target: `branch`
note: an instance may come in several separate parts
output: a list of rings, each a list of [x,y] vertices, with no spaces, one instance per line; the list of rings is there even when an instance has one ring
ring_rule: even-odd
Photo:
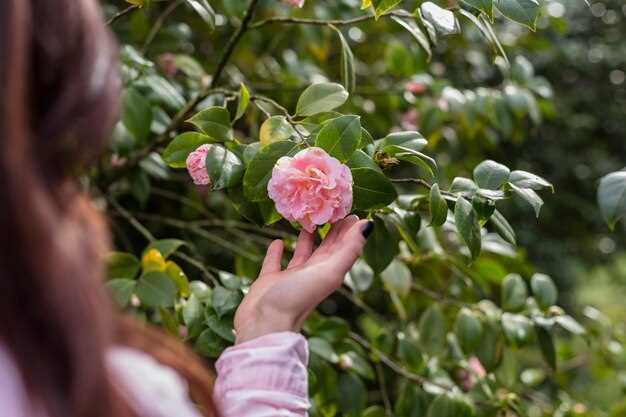
[[[350,25],[370,20],[375,19],[375,15],[366,15],[348,19],[331,19],[327,20],[289,17],[273,17],[257,21],[250,25],[250,28],[255,29],[266,25],[275,24],[301,24],[306,25],[329,26],[329,25],[340,26]],[[392,16],[404,18],[411,17],[411,15],[406,12],[395,11],[391,11],[382,15],[381,17],[387,17]]]
[[[142,48],[142,51],[144,54],[152,42],[171,13],[173,13],[176,8],[183,3],[183,0],[176,0],[169,4],[161,14],[159,15],[147,37]]]
[[[111,25],[117,21],[119,19],[133,11],[139,8],[139,6],[137,5],[132,5],[114,15],[108,20],[106,21],[106,25]]]

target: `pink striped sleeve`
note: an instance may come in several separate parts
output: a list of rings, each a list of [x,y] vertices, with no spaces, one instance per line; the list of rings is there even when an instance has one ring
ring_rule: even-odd
[[[302,335],[290,332],[282,332],[268,335],[231,347],[224,352],[216,363],[218,376],[214,387],[214,400],[222,417],[305,417],[309,407],[307,370],[308,354],[307,341]]]

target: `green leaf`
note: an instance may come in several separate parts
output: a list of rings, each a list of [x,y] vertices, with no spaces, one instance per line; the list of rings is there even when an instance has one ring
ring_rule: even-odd
[[[447,328],[445,319],[438,305],[433,304],[424,312],[420,318],[419,325],[420,344],[423,350],[432,355],[437,355],[442,353],[446,343]]]
[[[190,282],[190,293],[196,297],[202,303],[207,304],[211,304],[212,293],[212,289],[208,285],[201,281],[195,281]]]
[[[354,372],[358,375],[371,381],[375,381],[374,371],[367,359],[352,350],[341,355],[339,361],[340,367],[343,359],[350,365],[346,369]]]
[[[310,351],[314,354],[327,361],[331,363],[338,363],[339,358],[332,346],[329,342],[324,339],[313,337],[308,339],[308,343]]]
[[[511,171],[508,181],[512,184],[520,188],[528,188],[539,191],[546,188],[550,188],[554,191],[553,185],[541,177],[531,173],[524,171],[519,170]]]
[[[539,14],[540,6],[539,2],[536,0],[495,0],[495,5],[503,15],[512,20],[528,27],[532,30],[535,30],[536,21]]]
[[[338,392],[338,405],[344,416],[351,417],[360,417],[362,412],[367,405],[368,396],[366,387],[360,378],[353,374],[344,374],[346,373],[340,375],[337,388]]]
[[[259,131],[259,141],[262,147],[271,143],[292,140],[297,134],[297,133],[285,116],[272,116],[265,120],[262,124]]]
[[[112,297],[116,304],[122,308],[125,308],[128,304],[136,284],[136,281],[129,279],[113,279],[106,282],[105,286],[110,293]]]
[[[136,86],[142,86],[145,90],[150,92],[150,99],[161,103],[171,110],[176,111],[183,107],[185,104],[185,99],[175,86],[162,76],[155,74],[151,74],[140,78],[136,82]]]
[[[535,326],[535,331],[537,335],[537,340],[543,357],[546,362],[552,369],[556,371],[557,365],[556,351],[553,338],[549,331],[544,328],[539,326]]]
[[[546,309],[550,307],[556,303],[558,295],[557,289],[554,283],[550,277],[544,274],[537,273],[532,276],[531,281],[531,286],[534,297],[540,307]]]
[[[464,3],[484,13],[491,19],[493,16],[493,0],[460,0]]]
[[[181,246],[185,245],[185,241],[178,239],[161,239],[152,242],[148,245],[144,251],[145,252],[151,249],[155,249],[161,254],[164,259],[166,259],[178,250]]]
[[[522,277],[517,274],[509,274],[504,280],[502,284],[501,297],[502,309],[509,311],[518,311],[524,308],[528,294],[526,285]]]
[[[296,110],[296,115],[305,117],[324,112],[330,111],[342,105],[347,99],[349,95],[347,91],[340,84],[334,83],[320,83],[309,86],[301,95],[297,103]]]
[[[191,294],[183,306],[182,311],[183,320],[186,326],[190,327],[202,319],[203,315],[203,306],[201,301],[195,294]]]
[[[219,145],[212,145],[208,150],[205,161],[207,171],[211,181],[211,188],[214,190],[220,190],[226,188],[232,187],[240,183],[244,174],[244,163],[232,152]]]
[[[459,312],[456,319],[454,327],[454,331],[461,347],[466,354],[472,353],[479,345],[481,341],[483,330],[482,324],[476,313],[466,308],[462,308]]]
[[[374,272],[368,264],[359,258],[352,267],[346,277],[346,284],[350,287],[356,292],[363,292],[367,290],[371,285],[373,281],[374,277]]]
[[[410,292],[411,288],[412,276],[411,272],[407,266],[402,262],[398,260],[393,260],[385,270],[381,272],[381,277],[386,289],[397,294],[402,297],[407,296]]]
[[[108,279],[134,279],[140,268],[140,263],[136,256],[132,254],[123,252],[111,252],[107,257],[105,262],[106,266],[106,275]]]
[[[175,263],[172,261],[167,261],[165,271],[170,278],[176,285],[181,296],[185,297],[189,296],[190,291],[189,288],[189,282],[187,277],[183,270]]]
[[[206,323],[209,328],[215,333],[227,341],[231,343],[235,343],[235,334],[233,330],[232,320],[224,318],[218,318],[216,315],[210,314],[206,318]]]
[[[454,213],[456,227],[460,236],[469,249],[472,259],[476,259],[479,255],[481,251],[481,236],[480,227],[477,214],[470,203],[464,197],[459,197],[456,203]]]
[[[177,68],[189,77],[194,79],[199,80],[206,75],[204,69],[199,62],[189,55],[180,54],[175,56],[174,61]]]
[[[207,135],[217,141],[229,141],[233,139],[230,116],[228,110],[222,107],[214,106],[201,111],[186,121],[195,126]]]
[[[226,347],[226,342],[214,332],[210,329],[205,329],[199,336],[194,345],[194,350],[201,355],[206,357],[213,358],[217,358],[222,352]]]
[[[533,190],[529,188],[520,188],[512,184],[509,184],[514,194],[525,201],[530,204],[534,211],[537,218],[538,218],[542,207],[544,202],[540,196]]]
[[[472,405],[463,397],[456,395],[446,393],[435,398],[428,408],[427,417],[472,417],[474,413]]]
[[[467,178],[461,177],[455,177],[450,187],[450,193],[465,193],[474,194],[479,188],[473,181]]]
[[[493,371],[499,364],[501,360],[503,351],[503,339],[502,341],[500,326],[490,320],[483,322],[483,331],[481,340],[479,345],[474,352],[487,371]]]
[[[240,85],[239,96],[238,107],[237,105],[236,115],[234,119],[235,121],[241,118],[244,114],[249,104],[250,100],[250,96],[249,91],[245,85],[242,82]]]
[[[519,314],[503,313],[502,318],[501,317],[503,331],[506,338],[513,344],[517,346],[522,346],[528,343],[532,339],[534,328],[531,320],[525,316]]]
[[[363,417],[388,417],[388,416],[384,408],[380,406],[371,406],[364,410],[362,414],[360,415]]]
[[[356,168],[351,170],[353,178],[353,209],[362,210],[370,210],[385,207],[394,201],[397,197],[397,193],[395,188],[389,179],[382,172],[368,168]]]
[[[418,152],[424,149],[428,143],[426,139],[417,131],[405,131],[401,132],[397,132],[391,133],[381,140],[379,146],[385,153],[392,153],[388,151],[396,149],[391,147],[393,145],[402,147],[403,150],[409,150]]]
[[[409,32],[423,49],[427,53],[428,61],[432,58],[432,52],[428,38],[415,22],[411,20],[402,18],[397,16],[391,16],[392,20],[399,24]]]
[[[377,171],[382,173],[380,168],[372,158],[363,151],[359,149],[354,152],[351,157],[346,163],[351,169],[358,168],[369,168]]]
[[[367,263],[373,270],[376,274],[382,272],[393,260],[398,250],[397,246],[394,242],[394,239],[389,232],[383,220],[380,217],[376,216],[373,218],[374,222],[374,228],[371,234],[368,238],[363,251],[363,257]]]
[[[267,185],[271,177],[273,169],[278,159],[284,156],[292,156],[302,149],[300,145],[289,141],[278,141],[270,144],[262,148],[250,162],[243,179],[243,185],[245,197],[250,200],[255,202],[267,200]]]
[[[443,225],[446,221],[448,212],[448,206],[439,189],[439,185],[436,183],[431,186],[430,192],[429,205],[430,209],[431,219],[430,225],[436,227]]]
[[[607,175],[601,179],[597,194],[597,199],[603,216],[612,231],[618,221],[626,217],[626,171],[618,171]]]
[[[215,13],[210,5],[207,0],[185,0],[187,4],[193,8],[196,13],[201,17],[210,28],[212,31],[215,27]]]
[[[555,317],[555,322],[561,326],[564,329],[568,331],[573,334],[581,336],[587,333],[586,332],[585,328],[581,325],[572,317],[568,315],[564,315]]]
[[[171,280],[165,272],[152,271],[143,274],[138,281],[135,292],[138,297],[143,304],[149,307],[155,308],[160,307],[169,307],[174,305],[177,289],[172,280]]]
[[[420,9],[422,20],[431,24],[435,28],[437,32],[444,36],[459,33],[460,31],[460,26],[453,12],[443,8],[432,2],[428,1],[421,4]]]
[[[491,160],[485,160],[475,167],[473,174],[475,183],[481,188],[493,190],[497,190],[508,180],[510,173],[509,168],[501,164]]]
[[[186,168],[186,160],[190,153],[197,149],[200,146],[204,144],[213,143],[213,139],[203,134],[194,132],[186,132],[175,137],[168,145],[163,152],[162,155],[163,160],[172,168]]]
[[[241,301],[242,297],[240,292],[237,290],[230,290],[225,288],[221,286],[216,286],[213,290],[211,303],[218,316],[221,317],[235,310]]]
[[[516,245],[516,236],[515,232],[512,227],[503,215],[496,209],[493,214],[489,220],[494,226],[498,235],[504,239],[507,242],[513,245]]]
[[[374,7],[375,18],[376,20],[388,11],[392,9],[403,0],[372,0]]]
[[[352,93],[355,88],[356,78],[353,53],[347,41],[341,31],[333,25],[331,25],[338,35],[341,45],[341,76],[342,82],[348,93]]]
[[[316,138],[315,145],[325,150],[332,156],[342,162],[346,162],[358,148],[361,136],[360,116],[346,115],[331,120],[326,123],[319,132]]]
[[[173,336],[178,336],[179,328],[178,330],[179,324],[177,318],[170,310],[162,307],[159,308],[160,323],[161,327],[168,333]]]
[[[136,142],[141,143],[145,142],[150,134],[150,128],[152,121],[152,110],[149,101],[144,97],[134,88],[130,88],[125,91],[123,98],[122,117],[122,121],[126,128],[134,137]]]

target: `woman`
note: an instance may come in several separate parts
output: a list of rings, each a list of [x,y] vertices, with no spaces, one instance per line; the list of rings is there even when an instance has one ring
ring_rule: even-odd
[[[314,251],[313,235],[302,232],[288,268],[281,271],[282,241],[270,244],[261,273],[235,314],[236,345],[226,351],[216,364],[218,375],[214,383],[201,364],[184,346],[151,329],[141,327],[128,318],[116,318],[101,285],[102,257],[108,248],[108,235],[100,215],[79,190],[73,175],[93,160],[105,146],[118,111],[119,86],[115,48],[99,14],[95,0],[1,0],[0,7],[0,186],[4,195],[0,207],[3,234],[0,253],[0,416],[90,417],[241,416],[304,416],[308,407],[306,373],[307,348],[305,340],[298,333],[304,319],[320,301],[338,287],[361,250],[373,224],[351,216],[335,224],[324,242]]]

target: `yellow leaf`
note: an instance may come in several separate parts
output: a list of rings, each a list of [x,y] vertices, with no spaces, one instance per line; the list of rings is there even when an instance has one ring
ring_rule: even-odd
[[[163,272],[166,268],[166,264],[164,259],[160,252],[156,249],[148,249],[142,257],[142,266],[143,272],[154,272],[152,271]]]
[[[176,285],[181,296],[188,297],[190,293],[189,286],[189,282],[187,277],[183,270],[173,261],[166,261],[166,272],[169,277],[173,280]]]
[[[362,0],[361,5],[361,10],[367,9],[368,8],[372,6],[372,0]]]
[[[259,139],[261,146],[265,146],[271,143],[288,140],[297,134],[284,116],[272,116],[262,123],[259,134]]]

